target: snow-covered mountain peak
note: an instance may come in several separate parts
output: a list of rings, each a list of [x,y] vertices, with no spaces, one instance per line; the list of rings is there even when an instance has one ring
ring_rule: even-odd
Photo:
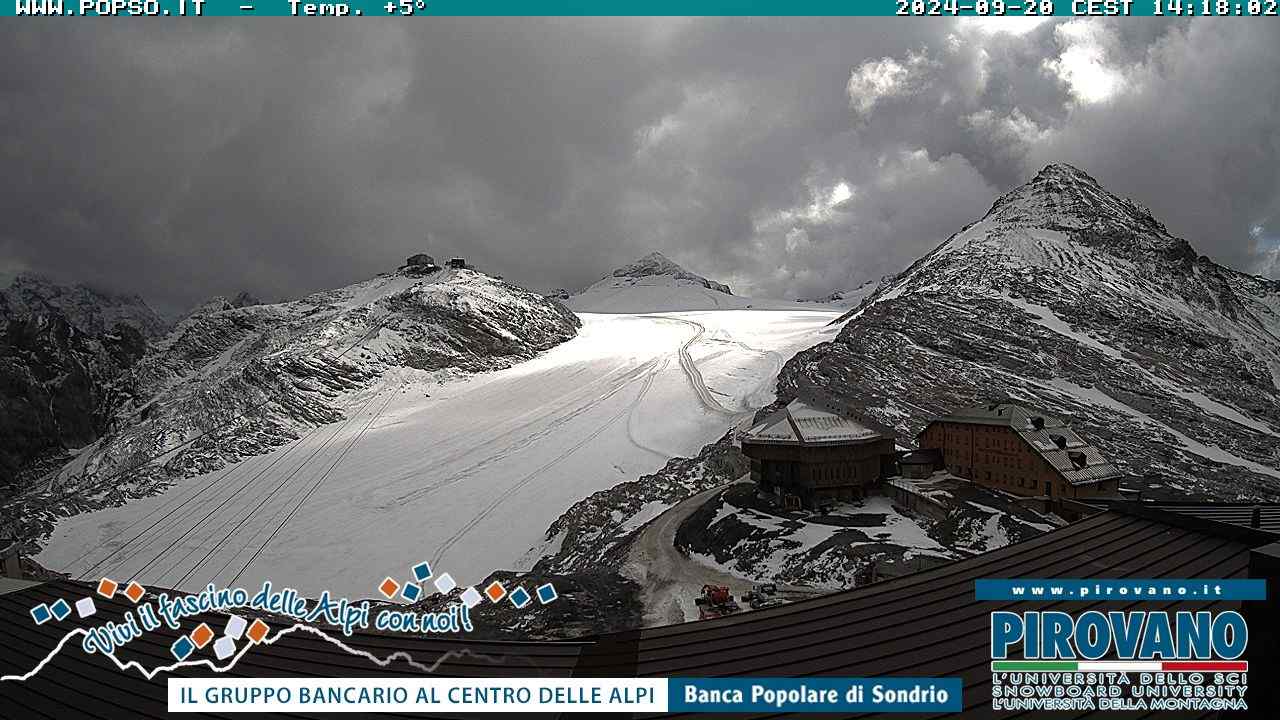
[[[581,292],[569,297],[567,304],[576,311],[618,313],[696,310],[749,306],[749,300],[733,297],[729,286],[688,271],[659,252],[652,252],[637,260],[619,268]]]
[[[1110,193],[1088,174],[1069,165],[1048,165],[1030,181],[1000,196],[984,217],[962,229],[867,298],[868,304],[915,291],[982,297],[1010,293],[1031,299],[1070,292],[1089,293],[1093,287],[1106,294],[1121,293],[1137,304],[1148,304],[1156,291],[1172,294],[1184,301],[1216,307],[1236,304],[1226,275],[1206,270],[1219,267],[1199,255],[1187,241],[1173,236],[1143,205]]]
[[[634,277],[664,275],[674,275],[688,272],[657,250],[640,258],[633,262],[614,270],[611,274],[616,277]]]
[[[3,290],[9,311],[16,317],[23,318],[31,315],[55,312],[62,314],[72,326],[84,333],[95,336],[108,332],[118,323],[132,326],[148,338],[160,337],[168,328],[165,322],[139,295],[119,294],[102,291],[82,284],[62,285],[38,273],[25,272],[16,276],[7,290]]]
[[[728,294],[732,294],[727,285],[710,280],[689,271],[672,261],[660,252],[655,251],[629,264],[614,270],[610,277],[626,278],[666,277],[698,283],[707,288]]]
[[[1091,230],[1095,241],[1119,234],[1132,235],[1127,240],[1141,242],[1146,249],[1161,250],[1175,241],[1145,206],[1111,193],[1086,172],[1066,164],[1053,164],[1045,167],[1030,181],[1008,192],[996,201],[982,223],[998,223],[1008,228],[1031,227],[1058,229]]]
[[[1087,183],[1100,188],[1099,183],[1086,172],[1067,163],[1051,163],[1040,170],[1033,181],[1044,179],[1056,179]]]
[[[1166,496],[1190,493],[1223,497],[1280,497],[1280,294],[1275,283],[1218,265],[1169,232],[1140,204],[1114,196],[1081,170],[1055,164],[998,199],[985,217],[961,230],[875,292],[849,314],[837,341],[796,357],[780,379],[780,393],[810,385],[867,408],[871,417],[897,425],[908,439],[933,415],[1000,394],[1075,418],[1134,479],[1132,484]]]

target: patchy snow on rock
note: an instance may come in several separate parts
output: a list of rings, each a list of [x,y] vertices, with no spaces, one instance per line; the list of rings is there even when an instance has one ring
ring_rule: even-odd
[[[1280,499],[1280,282],[1240,273],[1198,254],[1189,242],[1175,237],[1141,205],[1112,195],[1081,170],[1052,164],[1030,181],[998,198],[988,213],[881,286],[856,309],[843,316],[839,335],[791,359],[779,374],[778,396],[826,393],[895,428],[901,438],[913,438],[930,419],[964,406],[1006,398],[1065,417],[1127,476],[1122,483],[1155,498]]]
[[[887,497],[871,496],[858,503],[838,503],[829,514],[817,515],[781,511],[756,495],[753,485],[737,485],[706,504],[686,520],[676,538],[677,546],[687,549],[691,557],[709,567],[748,580],[831,588],[850,587],[871,563],[899,563],[924,554],[942,562],[956,554],[929,535],[929,519],[903,514]]]
[[[695,456],[770,400],[776,372],[785,358],[814,342],[813,334],[837,315],[828,309],[706,311],[640,315],[583,313],[576,336],[536,354],[530,336],[544,319],[555,320],[564,307],[471,271],[444,271],[425,278],[390,276],[310,298],[304,306],[260,306],[216,313],[210,322],[248,325],[269,315],[273,325],[250,343],[287,367],[319,402],[298,403],[301,410],[332,409],[316,425],[290,424],[299,439],[271,447],[255,447],[250,459],[195,474],[153,498],[59,520],[40,561],[73,574],[107,571],[163,586],[201,587],[209,581],[255,583],[267,577],[309,593],[324,588],[360,596],[408,557],[427,558],[465,584],[495,570],[533,566],[540,556],[578,553],[588,538],[547,528],[579,500],[663,467],[669,458]],[[631,532],[672,500],[651,496],[633,507],[610,506],[598,530],[602,541]],[[191,367],[218,362],[220,378],[248,365],[245,359],[226,360],[224,347],[241,346],[246,330],[231,332]],[[295,342],[312,346],[306,353],[278,340],[280,323],[316,323]],[[193,375],[183,363],[168,378],[174,389],[184,388]],[[340,362],[331,347],[356,340],[356,349]],[[124,542],[159,518],[165,520],[122,548]]]
[[[638,511],[628,517],[618,525],[618,532],[623,533],[629,533],[639,528],[667,510],[671,505],[667,502],[655,500],[642,505]],[[555,554],[553,551],[547,554]]]

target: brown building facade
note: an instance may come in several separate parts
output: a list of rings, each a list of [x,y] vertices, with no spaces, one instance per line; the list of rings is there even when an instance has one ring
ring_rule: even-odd
[[[1011,403],[993,403],[963,409],[933,421],[918,435],[919,446],[941,451],[944,467],[953,474],[979,484],[1019,495],[1055,499],[1083,499],[1102,496],[1113,497],[1119,494],[1120,471],[1097,450],[1058,418]]]
[[[787,507],[817,509],[826,502],[854,500],[863,496],[868,488],[892,472],[895,446],[893,439],[880,430],[831,410],[818,408],[797,400],[750,428],[742,437],[742,450],[750,460],[752,479],[762,491],[775,495]]]

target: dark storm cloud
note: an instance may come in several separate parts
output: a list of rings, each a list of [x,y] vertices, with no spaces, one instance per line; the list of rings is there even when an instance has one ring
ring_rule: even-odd
[[[1049,22],[1040,25],[846,20],[435,20],[418,24],[362,23],[303,27],[276,21],[170,24],[163,32],[124,25],[13,24],[0,33],[0,148],[7,188],[0,196],[0,273],[26,269],[144,295],[170,311],[243,288],[270,300],[350,282],[390,268],[416,250],[465,254],[483,267],[536,287],[580,287],[635,256],[658,248],[695,270],[761,295],[816,295],[897,270],[986,209],[993,197],[1053,160],[1077,163],[1117,191],[1142,201],[1203,251],[1243,269],[1267,269],[1279,221],[1280,36],[1273,23]]]

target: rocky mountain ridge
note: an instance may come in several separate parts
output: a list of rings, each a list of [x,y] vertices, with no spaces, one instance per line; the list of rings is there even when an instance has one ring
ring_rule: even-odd
[[[799,354],[784,366],[777,385],[780,397],[804,391],[826,393],[866,409],[868,415],[895,428],[908,446],[929,418],[970,403],[1007,398],[1068,416],[1131,478],[1125,483],[1157,497],[1280,498],[1280,283],[1234,271],[1198,254],[1190,243],[1174,236],[1140,204],[1111,194],[1086,173],[1066,165],[1050,165],[1029,182],[998,198],[984,218],[967,226],[878,289],[839,320],[845,324],[836,339]]]
[[[135,328],[148,340],[162,336],[168,330],[168,323],[138,295],[119,294],[98,290],[83,284],[61,285],[41,275],[27,272],[19,274],[3,292],[8,308],[9,316],[20,320],[39,315],[59,314],[80,331],[91,336],[103,335],[121,324]]]
[[[575,294],[557,290],[550,295],[562,300],[571,308],[579,312],[620,313],[636,313],[745,308],[753,307],[753,299],[734,296],[727,285],[690,272],[658,252],[653,252],[613,271],[595,283]]]
[[[427,274],[396,272],[292,302],[268,304],[215,300],[196,309],[150,348],[120,380],[108,431],[63,467],[38,491],[4,509],[9,518],[26,513],[39,525],[54,514],[149,494],[175,479],[209,472],[291,441],[309,429],[344,418],[352,404],[404,372],[453,373],[476,372],[507,367],[575,336],[580,320],[561,305],[532,292],[472,270],[452,269]]]
[[[907,447],[930,418],[975,401],[1008,398],[1064,415],[1127,473],[1125,484],[1155,498],[1280,498],[1280,284],[1217,265],[1171,233],[1139,203],[1115,197],[1084,172],[1056,164],[995,201],[989,213],[951,237],[900,274],[863,285],[861,302],[833,324],[843,326],[835,339],[800,353],[785,364],[778,379],[778,406],[799,394],[825,394],[855,405],[897,432]],[[927,533],[904,545],[885,529],[902,533],[905,522],[815,532],[824,519],[778,519],[778,509],[761,506],[747,488],[708,503],[682,524],[676,541],[711,566],[763,580],[841,587],[853,584],[868,562],[900,564],[932,541],[937,555],[962,556],[1000,546],[1052,528],[1050,520],[1016,504],[1010,496],[937,475],[926,482],[925,494],[955,496],[946,518],[911,517]],[[597,493],[579,503],[548,528],[544,545],[531,549],[532,574],[573,574],[618,565],[647,522],[681,499],[736,478],[745,461],[730,435],[693,458],[672,460],[662,471]],[[869,508],[861,514],[893,515],[887,508]]]
[[[710,280],[686,270],[660,253],[655,251],[629,264],[614,270],[610,277],[620,278],[669,277],[699,284],[705,288],[732,295],[730,288],[724,284]]]
[[[28,484],[32,479],[66,461],[70,451],[94,442],[105,431],[120,396],[120,378],[144,355],[150,339],[162,334],[165,322],[138,297],[104,293],[82,285],[62,287],[41,276],[28,273],[19,275],[0,295],[0,409],[0,498],[5,498]]]

